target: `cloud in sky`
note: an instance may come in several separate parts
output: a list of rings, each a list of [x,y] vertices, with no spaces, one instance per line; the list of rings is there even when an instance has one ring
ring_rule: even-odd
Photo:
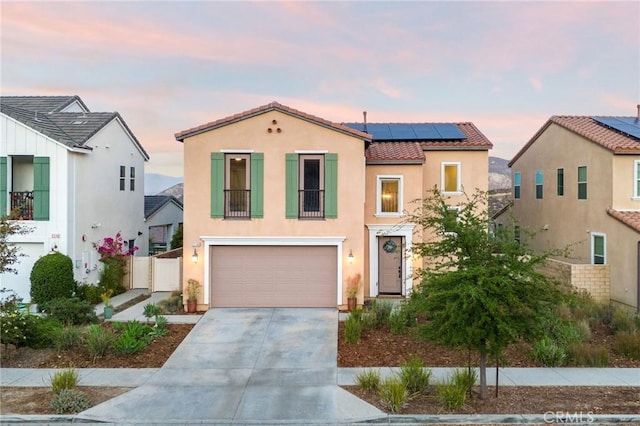
[[[490,154],[510,158],[553,114],[635,115],[635,105],[640,102],[640,6],[638,2],[344,2],[141,2],[9,2],[0,2],[0,82],[2,95],[79,94],[92,110],[119,111],[153,158],[147,165],[150,172],[179,174],[182,169],[181,146],[173,137],[175,132],[274,101],[338,122],[362,120],[362,111],[367,109],[371,121],[473,121],[495,144]]]

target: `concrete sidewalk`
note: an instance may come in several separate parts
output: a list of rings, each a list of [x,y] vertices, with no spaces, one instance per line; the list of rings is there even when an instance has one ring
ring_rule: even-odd
[[[143,313],[144,311],[144,306],[151,303],[156,304],[162,300],[170,298],[171,292],[152,292],[149,298],[120,312],[115,313],[109,321],[117,321],[124,322],[132,320],[136,320],[140,322],[145,322],[146,318]],[[133,289],[111,298],[111,302],[114,308],[122,306],[134,299],[142,295],[150,295],[146,289]],[[185,314],[183,315],[166,315],[170,323],[178,323],[195,324],[203,316],[195,314]],[[101,303],[95,306],[95,311],[96,315],[103,315],[104,305]]]

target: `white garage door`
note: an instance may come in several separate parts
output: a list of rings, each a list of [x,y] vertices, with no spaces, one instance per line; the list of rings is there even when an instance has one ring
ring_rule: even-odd
[[[333,246],[213,246],[210,253],[211,265],[210,276],[211,306],[218,307],[337,307],[337,247]]]

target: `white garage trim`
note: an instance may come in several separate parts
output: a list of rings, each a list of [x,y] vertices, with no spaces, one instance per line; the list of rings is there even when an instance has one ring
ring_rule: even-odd
[[[378,261],[379,257],[378,248],[378,236],[397,236],[404,237],[405,245],[405,253],[403,253],[405,260],[402,295],[409,296],[412,290],[412,284],[413,266],[412,257],[407,255],[412,249],[412,237],[415,224],[407,224],[401,225],[367,224],[366,226],[369,230],[369,266],[370,286],[369,293],[372,298],[378,296],[378,284],[379,276]]]
[[[204,280],[206,284],[204,286],[204,303],[210,305],[210,250],[211,246],[315,246],[336,246],[337,260],[337,274],[336,278],[337,294],[337,306],[342,304],[342,243],[347,237],[253,237],[201,236],[200,238],[204,243]]]

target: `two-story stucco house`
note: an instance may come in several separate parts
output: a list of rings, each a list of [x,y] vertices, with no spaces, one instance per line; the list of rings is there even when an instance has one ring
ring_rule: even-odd
[[[509,164],[513,174],[513,212],[520,225],[536,231],[533,247],[541,249],[570,247],[569,257],[557,257],[553,265],[555,272],[577,287],[590,291],[594,297],[615,302],[638,309],[640,293],[640,118],[632,117],[552,116],[515,156]]]
[[[118,112],[91,112],[78,96],[48,96],[8,97],[2,96],[0,102],[0,214],[5,215],[17,209],[22,223],[31,229],[30,233],[12,238],[25,256],[19,258],[18,274],[0,274],[0,287],[13,289],[26,301],[30,300],[30,287],[29,276],[33,265],[40,256],[55,250],[68,255],[74,262],[74,278],[81,282],[96,283],[99,278],[99,259],[93,244],[106,237],[112,237],[120,231],[128,247],[137,246],[143,255],[148,252],[146,228],[144,221],[144,163],[150,158]]]
[[[401,297],[410,294],[413,285],[412,270],[421,261],[407,254],[416,235],[415,224],[404,223],[406,211],[411,209],[410,201],[419,198],[436,185],[452,197],[452,207],[464,188],[488,189],[488,150],[493,145],[470,123],[370,124],[360,123],[338,124],[274,102],[260,107],[177,133],[175,138],[184,144],[184,245],[194,256],[184,256],[184,280],[195,279],[204,284],[198,307],[334,307],[346,304],[346,279],[358,274],[364,277],[358,298],[386,295]]]

